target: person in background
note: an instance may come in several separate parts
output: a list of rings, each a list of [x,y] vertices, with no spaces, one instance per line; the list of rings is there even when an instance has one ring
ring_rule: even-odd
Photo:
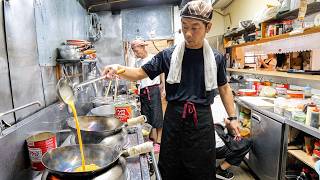
[[[277,63],[277,59],[275,54],[268,54],[267,57],[267,59],[264,59],[264,60],[260,58],[259,60],[260,68],[264,68],[268,70],[275,70],[276,68]]]
[[[140,81],[139,90],[140,88],[141,114],[146,115],[147,121],[153,128],[151,132],[150,137],[154,142],[154,147],[155,153],[160,153],[160,147],[162,132],[163,120],[163,116],[161,100],[161,92],[159,91],[163,91],[164,84],[164,77],[161,75],[156,77],[152,80],[149,78],[145,78]],[[131,48],[137,58],[136,63],[136,67],[139,68],[151,60],[154,55],[148,53],[146,49],[147,44],[145,41],[137,39],[131,42]]]
[[[163,50],[156,55],[147,63],[140,68],[125,67],[117,64],[106,66],[104,70],[107,79],[115,78],[117,70],[122,69],[126,70],[120,77],[134,81],[149,77],[151,80],[165,72],[166,80],[165,90],[168,103],[165,114],[164,121],[160,155],[158,164],[163,180],[215,180],[215,168],[210,168],[215,166],[215,142],[214,138],[215,135],[210,105],[214,102],[214,98],[218,89],[225,108],[228,114],[230,122],[230,126],[237,137],[240,137],[239,126],[233,102],[233,97],[232,92],[227,80],[226,71],[226,61],[223,55],[214,49],[211,48],[205,36],[210,30],[212,25],[211,21],[213,13],[212,5],[202,0],[188,2],[182,9],[180,15],[184,39],[177,43],[177,45]]]
[[[234,142],[238,143],[239,147],[238,146],[236,151],[230,147],[234,144],[228,144],[227,146],[228,141],[224,142],[222,138],[221,137],[225,136],[223,137],[230,136],[224,132],[224,126],[221,124],[216,123],[215,126],[216,132],[215,130],[216,146],[216,159],[224,159],[216,168],[216,178],[223,180],[229,180],[233,179],[234,175],[229,169],[233,166],[239,166],[247,153],[249,152],[252,145],[252,141],[249,139],[238,139],[234,141]],[[225,123],[226,127],[228,127],[230,122],[228,119],[225,119]],[[218,129],[219,128],[222,130],[218,131]],[[234,137],[229,137],[232,138]]]
[[[224,107],[223,108],[223,103],[220,97],[216,95],[215,99],[215,103],[211,105],[212,114],[214,115],[215,136],[216,144],[216,159],[224,159],[216,168],[216,178],[223,180],[229,180],[234,178],[234,174],[228,169],[233,166],[239,166],[246,154],[249,152],[252,145],[252,141],[247,138],[239,138],[235,140],[229,134],[225,133],[225,126],[229,130],[230,120],[226,119],[228,115]],[[231,147],[235,144],[229,143],[232,141],[238,145],[235,149]],[[228,136],[230,137],[225,144],[224,139],[228,138]]]

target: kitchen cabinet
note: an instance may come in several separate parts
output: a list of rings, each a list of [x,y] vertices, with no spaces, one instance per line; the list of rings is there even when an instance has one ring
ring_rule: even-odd
[[[283,142],[283,134],[284,124],[276,120],[262,114],[256,111],[252,110],[251,113],[251,137],[253,141],[253,145],[251,150],[249,153],[249,157],[247,161],[249,166],[255,173],[259,178],[265,180],[269,180],[280,179],[281,175],[282,148]]]
[[[238,114],[239,115],[241,110],[245,108],[250,110],[250,119],[251,123],[250,132],[250,137],[253,141],[253,145],[251,151],[247,155],[244,160],[249,167],[259,179],[268,180],[282,179],[284,177],[284,173],[286,158],[286,151],[285,146],[287,141],[285,137],[286,133],[286,128],[284,119],[274,114],[269,112],[274,107],[260,107],[253,103],[254,101],[249,102],[250,98],[245,99],[248,101],[236,96],[235,100]]]

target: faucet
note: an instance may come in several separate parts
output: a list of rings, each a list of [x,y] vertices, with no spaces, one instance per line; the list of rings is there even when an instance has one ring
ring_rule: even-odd
[[[39,101],[35,101],[27,104],[14,109],[1,113],[0,114],[0,119],[3,116],[16,111],[23,109],[32,105],[37,104],[40,106],[41,106],[41,103]],[[2,133],[5,128],[5,124],[6,125],[10,127],[13,125],[9,125],[11,124],[6,122],[7,121],[1,120],[0,121],[0,135],[3,135],[3,133]]]

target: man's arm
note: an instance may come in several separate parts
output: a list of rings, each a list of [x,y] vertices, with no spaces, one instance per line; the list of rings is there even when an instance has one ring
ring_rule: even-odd
[[[110,65],[105,67],[102,74],[105,75],[108,79],[112,79],[115,77],[117,70],[125,69],[124,70],[126,71],[118,76],[131,81],[135,81],[143,79],[148,77],[144,70],[141,68],[137,68],[124,66],[117,64],[113,64],[115,65]]]
[[[165,75],[163,72],[160,76],[160,92],[162,97],[165,97],[166,96],[165,89]]]
[[[224,106],[226,110],[229,117],[235,117],[236,115],[234,104],[234,101],[232,91],[228,83],[224,84],[226,85],[220,86],[218,87],[220,96]],[[229,125],[232,130],[234,130],[235,135],[240,137],[239,121],[237,120],[232,120]]]

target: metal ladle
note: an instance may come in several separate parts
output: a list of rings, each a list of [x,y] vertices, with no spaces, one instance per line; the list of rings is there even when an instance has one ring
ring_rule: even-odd
[[[81,88],[83,86],[93,83],[97,81],[102,80],[106,78],[107,77],[103,76],[101,77],[95,78],[81,83],[76,85],[72,84],[71,80],[69,78],[65,77],[60,79],[57,84],[56,89],[57,89],[57,93],[59,97],[63,102],[68,103],[69,101],[73,101],[75,100],[74,95],[74,90],[77,89]],[[125,69],[121,69],[116,72],[117,75],[121,74],[125,72]]]

